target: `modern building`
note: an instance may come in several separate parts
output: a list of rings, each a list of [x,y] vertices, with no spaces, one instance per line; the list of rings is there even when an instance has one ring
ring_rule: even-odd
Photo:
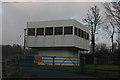
[[[27,30],[26,41],[25,46],[29,48],[35,48],[39,50],[39,55],[44,56],[56,56],[73,57],[79,57],[80,51],[88,51],[89,49],[89,29],[85,26],[77,21],[72,19],[68,19],[70,20],[60,20],[46,21],[42,21],[28,22],[27,25]]]

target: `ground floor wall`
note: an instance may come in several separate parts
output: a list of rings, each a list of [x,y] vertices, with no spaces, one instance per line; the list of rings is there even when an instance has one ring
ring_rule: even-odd
[[[55,65],[79,65],[79,59],[78,50],[66,49],[67,50],[63,49],[65,50],[61,49],[47,49],[49,50],[45,49],[47,50],[39,50],[39,56],[56,56],[54,60],[55,60],[54,66]],[[42,61],[43,59],[42,63],[38,63],[38,64],[43,65],[53,65],[52,61],[53,62],[52,58],[53,59],[54,58],[48,57],[43,57]],[[45,62],[52,62],[50,63],[43,63]],[[76,58],[71,58],[74,57]]]
[[[65,50],[57,49],[49,50],[51,49],[47,50],[39,50],[39,55],[42,56],[58,56],[71,57],[77,57],[78,55],[77,56],[78,52],[77,51],[69,50]]]

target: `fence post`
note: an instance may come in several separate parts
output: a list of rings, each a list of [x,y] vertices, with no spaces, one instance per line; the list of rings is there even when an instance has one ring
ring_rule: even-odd
[[[108,55],[108,64],[110,64],[110,59]]]
[[[84,58],[82,57],[80,57],[80,66],[81,70],[79,71],[83,72],[84,70]]]
[[[95,74],[97,69],[96,68],[97,61],[97,57],[94,57],[94,70]]]
[[[8,71],[7,70],[7,60],[5,60],[5,78],[7,78]]]
[[[54,72],[55,68],[54,70],[55,61],[55,58],[56,56],[51,57],[53,58],[53,64],[52,62],[53,70]]]
[[[86,57],[84,55],[84,66],[86,63]]]
[[[18,72],[20,72],[20,62],[19,53],[17,56],[17,64]]]

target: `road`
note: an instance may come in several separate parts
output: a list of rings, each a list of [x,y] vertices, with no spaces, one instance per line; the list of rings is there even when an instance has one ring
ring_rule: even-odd
[[[86,76],[79,74],[72,73],[64,72],[30,72],[32,73],[27,73],[29,74],[31,78],[94,78],[96,77]]]

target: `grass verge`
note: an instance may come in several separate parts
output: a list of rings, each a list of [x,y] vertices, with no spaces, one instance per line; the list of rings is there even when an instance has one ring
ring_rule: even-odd
[[[120,66],[117,65],[96,65],[96,67],[97,69],[101,69],[101,70],[97,70],[96,73],[94,73],[94,65],[85,65],[85,68],[84,71],[82,73],[87,75],[91,75],[99,78],[118,78],[120,76],[120,73],[119,70],[120,70]],[[102,70],[103,70],[103,71]]]
[[[10,78],[19,78],[17,79],[21,78],[30,78],[30,76],[25,73],[21,72],[16,72],[7,77]],[[20,80],[21,80],[22,79],[20,79]],[[26,80],[27,80],[28,79],[26,79]]]

